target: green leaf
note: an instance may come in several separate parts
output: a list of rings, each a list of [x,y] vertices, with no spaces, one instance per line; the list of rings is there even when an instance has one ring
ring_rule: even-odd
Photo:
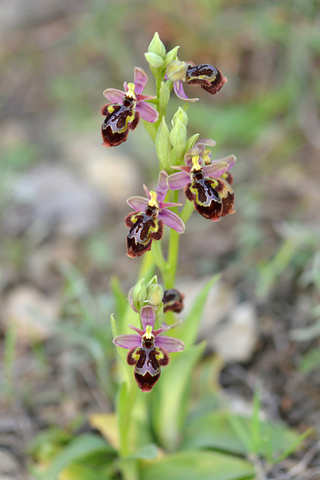
[[[57,480],[59,473],[69,465],[74,462],[89,455],[97,453],[105,453],[107,462],[109,458],[115,454],[115,450],[104,440],[97,436],[92,434],[83,434],[75,439],[59,453],[49,468],[40,476],[41,480]]]
[[[111,324],[111,328],[113,337],[114,338],[120,334],[119,328],[116,320],[115,319],[113,314],[111,314],[110,320]]]
[[[116,349],[122,362],[119,364],[123,366],[123,371],[125,372],[126,378],[127,381],[130,382],[131,376],[131,372],[132,374],[130,367],[127,362],[127,353],[128,355],[127,349],[116,346],[115,347]],[[113,315],[112,313],[111,315],[111,326],[113,338],[114,338],[120,334],[118,324]]]
[[[65,469],[59,474],[58,480],[111,480],[115,477],[110,473],[110,465],[108,469],[104,468],[104,469],[93,467],[87,467],[86,465],[77,463],[72,463]]]
[[[182,353],[171,354],[171,362],[167,368],[163,369],[159,383],[154,389],[152,393],[152,400],[153,420],[154,428],[159,438],[160,443],[168,448],[176,446],[178,440],[184,423],[187,407],[189,395],[188,394],[190,386],[190,377],[195,364],[203,353],[205,347],[204,343],[192,347]]]
[[[248,462],[231,456],[213,452],[204,452],[191,450],[173,454],[164,458],[151,462],[142,462],[141,467],[141,480],[209,480],[236,480],[253,479],[254,469],[252,465]]]
[[[182,325],[177,328],[176,332],[178,337],[183,340],[187,347],[193,344],[196,340],[198,332],[199,326],[207,297],[213,285],[217,282],[220,277],[219,273],[213,277],[204,287],[198,295],[193,304],[189,312]]]
[[[119,278],[115,276],[112,276],[111,281],[111,288],[115,301],[115,303],[116,313],[118,317],[122,317],[124,315],[128,302],[127,296],[123,291],[120,284]]]
[[[232,414],[231,412],[216,411],[195,419],[188,422],[184,435],[181,449],[200,448],[213,448],[232,453],[242,454],[246,455],[252,453],[251,448],[251,430],[254,419]],[[270,453],[273,455],[282,450],[286,449],[298,439],[298,435],[290,429],[284,426],[270,422],[259,420],[259,440],[256,439],[254,447],[257,453],[269,459]]]
[[[39,456],[39,450],[41,451],[46,444],[53,444],[62,445],[68,442],[71,438],[70,434],[56,427],[52,427],[38,434],[31,442],[28,447],[28,451],[37,456]]]
[[[125,458],[131,459],[135,459],[152,460],[156,458],[158,454],[158,447],[154,444],[149,444],[144,446],[139,449],[134,453]]]

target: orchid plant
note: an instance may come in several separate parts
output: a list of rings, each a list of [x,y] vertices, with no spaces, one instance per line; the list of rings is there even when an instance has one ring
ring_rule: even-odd
[[[216,145],[213,139],[198,140],[199,134],[187,136],[188,116],[186,112],[188,103],[195,103],[199,98],[188,98],[184,90],[184,86],[200,87],[211,96],[219,92],[227,80],[218,68],[210,64],[196,65],[190,61],[180,61],[177,56],[178,46],[167,52],[156,32],[145,56],[156,82],[156,91],[154,96],[142,94],[149,79],[143,68],[135,67],[133,83],[124,82],[124,91],[108,87],[103,94],[112,102],[102,107],[101,113],[105,117],[102,127],[103,147],[115,147],[127,141],[129,130],[135,130],[141,118],[148,133],[154,141],[159,163],[158,185],[152,190],[142,185],[147,197],[135,196],[128,198],[127,203],[134,211],[125,217],[125,225],[130,228],[127,237],[127,255],[135,262],[137,257],[143,257],[138,283],[129,291],[128,306],[123,317],[116,320],[112,315],[113,341],[123,362],[124,381],[122,391],[127,393],[128,401],[118,405],[118,416],[120,436],[120,449],[123,455],[128,455],[131,450],[128,439],[133,406],[136,401],[138,389],[145,393],[157,388],[162,368],[169,364],[169,353],[181,352],[190,348],[196,339],[196,320],[190,328],[186,323],[178,327],[178,338],[162,335],[178,325],[174,316],[182,311],[184,295],[176,289],[175,283],[179,252],[179,236],[185,232],[186,225],[194,209],[204,218],[214,222],[234,212],[233,177],[229,171],[236,161],[234,154],[219,160],[211,160],[211,148]],[[172,88],[179,99],[185,102],[173,116],[170,129],[166,121],[168,105]],[[167,256],[162,243],[165,225],[170,228]],[[156,266],[159,270],[164,287],[158,283],[158,276],[148,277]],[[182,188],[186,197],[184,204],[178,203],[178,192]],[[128,328],[136,332],[128,334]]]
[[[199,133],[187,136],[187,104],[197,102],[199,98],[188,98],[183,88],[201,87],[208,95],[216,95],[227,81],[219,69],[210,64],[196,65],[190,61],[180,61],[177,56],[178,46],[167,52],[156,32],[145,56],[155,80],[156,95],[142,94],[149,80],[143,68],[134,67],[133,83],[124,82],[124,91],[108,87],[103,94],[110,102],[102,107],[101,113],[105,117],[102,126],[103,146],[109,148],[118,146],[128,140],[129,131],[136,129],[141,120],[154,143],[159,163],[158,182],[150,191],[144,183],[145,196],[132,196],[126,201],[133,211],[126,216],[124,224],[128,227],[126,245],[129,262],[141,262],[139,278],[126,296],[115,278],[112,282],[116,314],[111,316],[113,343],[118,353],[115,368],[110,368],[119,385],[115,403],[115,412],[92,415],[89,419],[91,426],[100,431],[105,439],[91,433],[78,436],[66,447],[43,448],[43,452],[59,452],[48,470],[43,468],[37,477],[41,480],[101,480],[163,480],[198,479],[205,480],[252,480],[261,474],[260,458],[266,459],[271,465],[290,453],[299,442],[296,435],[289,431],[260,421],[257,400],[254,409],[252,420],[235,415],[231,418],[212,408],[217,396],[211,385],[215,365],[213,360],[209,368],[210,384],[202,398],[195,400],[196,407],[188,419],[187,414],[190,401],[190,379],[197,363],[204,353],[205,343],[196,343],[200,321],[208,292],[216,280],[216,275],[200,292],[191,309],[182,321],[177,315],[183,310],[184,295],[176,287],[176,276],[179,254],[179,241],[193,212],[200,214],[203,220],[218,221],[234,212],[233,176],[230,172],[236,161],[234,154],[221,159],[212,159],[212,149],[216,142],[211,139],[199,139]],[[167,125],[167,110],[172,88],[182,104]],[[101,372],[105,373],[99,347],[92,347]],[[166,249],[162,240],[166,234],[168,238]],[[179,204],[179,189],[184,193]],[[88,340],[86,327],[84,344]],[[122,243],[125,251],[125,233]],[[279,448],[286,452],[279,455]],[[86,307],[84,317],[89,315]],[[213,224],[206,224],[213,229]]]

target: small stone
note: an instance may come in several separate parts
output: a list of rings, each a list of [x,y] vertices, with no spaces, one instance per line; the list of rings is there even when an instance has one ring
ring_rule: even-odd
[[[59,302],[55,299],[47,297],[31,286],[26,285],[17,287],[9,293],[3,301],[2,316],[5,329],[12,324],[15,326],[15,333],[18,343],[23,344],[29,344],[34,341],[45,340],[52,335],[52,328],[58,316],[59,308]]]
[[[43,233],[48,233],[54,230],[69,236],[80,237],[92,232],[98,226],[105,208],[105,204],[97,191],[72,171],[61,165],[55,165],[47,163],[38,165],[22,176],[16,183],[9,201],[10,207],[7,212],[5,223],[10,233],[15,234],[22,233],[26,228],[35,227]]]
[[[19,474],[19,468],[18,463],[12,455],[7,452],[0,450],[0,480],[21,480],[22,477]]]
[[[77,141],[76,144],[67,146],[68,155],[77,166],[80,172],[89,184],[96,189],[111,206],[117,208],[122,207],[126,209],[126,200],[129,196],[136,195],[138,190],[143,196],[141,177],[135,161],[128,153],[124,155],[111,149],[107,149],[97,144],[95,139],[89,136]]]
[[[231,287],[221,280],[218,280],[212,287],[208,295],[204,309],[201,322],[199,334],[200,338],[207,338],[207,332],[212,330],[213,327],[221,322],[235,307],[239,301],[237,293]],[[182,313],[184,317],[192,306],[193,302],[210,279],[210,277],[196,282],[195,284],[194,279],[178,280],[177,285],[178,290],[185,295],[184,302],[184,309]]]
[[[221,357],[230,362],[244,362],[249,360],[255,348],[257,340],[257,315],[256,310],[253,304],[249,302],[243,302],[235,307],[230,314],[226,322],[219,325],[208,339],[208,345],[212,347]]]
[[[129,158],[127,158],[118,154],[114,155],[95,157],[85,164],[85,175],[89,182],[99,190],[101,194],[105,196],[114,206],[118,204],[123,205],[123,208],[127,208],[126,203],[126,199],[130,196],[135,194],[139,184],[139,175],[135,163]],[[142,184],[139,188],[142,190]],[[143,195],[143,190],[140,194]]]

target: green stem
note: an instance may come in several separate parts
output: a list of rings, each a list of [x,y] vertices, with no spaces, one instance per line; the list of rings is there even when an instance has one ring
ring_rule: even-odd
[[[165,288],[168,289],[173,288],[175,284],[175,279],[178,259],[180,234],[177,233],[174,229],[170,229],[169,244],[168,248],[167,267],[167,275],[164,280]],[[170,191],[170,200],[174,203],[178,203],[178,195],[179,195],[178,191]],[[172,210],[178,215],[177,207]]]
[[[162,249],[162,245],[161,241],[155,241],[152,243],[152,247],[151,251],[153,258],[154,262],[160,271],[165,285],[169,282],[169,266],[163,254]]]
[[[187,200],[183,209],[180,216],[181,216],[181,218],[184,222],[185,224],[188,221],[194,209],[194,207],[193,203],[188,200]]]
[[[146,252],[143,257],[142,263],[139,272],[137,280],[139,280],[143,278],[147,281],[148,281],[152,278],[154,266],[154,260],[153,256],[151,252]]]
[[[160,95],[160,90],[161,86],[162,78],[157,78],[156,81],[156,94],[158,100]]]
[[[169,242],[168,259],[168,273],[167,278],[165,282],[165,288],[168,289],[173,288],[175,284],[175,281],[177,266],[179,250],[179,246],[180,234],[173,229],[171,229],[170,232]]]

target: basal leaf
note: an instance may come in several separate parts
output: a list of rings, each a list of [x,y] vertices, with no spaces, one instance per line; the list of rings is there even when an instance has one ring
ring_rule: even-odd
[[[109,413],[105,414],[94,414],[89,417],[89,422],[91,425],[93,427],[100,431],[100,432],[104,437],[115,449],[119,449],[119,440],[117,419],[115,413]]]
[[[252,418],[245,417],[222,411],[216,411],[195,419],[188,422],[184,434],[184,439],[181,447],[186,449],[195,448],[213,448],[239,454],[245,454],[254,453],[250,451],[250,438],[252,427]],[[265,457],[269,457],[270,449],[273,455],[287,448],[297,440],[298,436],[294,431],[282,425],[260,420],[259,431],[259,441],[256,441],[257,449],[257,453]]]
[[[60,473],[57,480],[113,480],[110,471],[109,473],[110,468],[108,469],[94,468],[92,467],[90,468],[83,464],[75,463],[70,465]]]
[[[139,449],[134,453],[128,456],[127,458],[134,459],[152,460],[156,458],[158,454],[158,447],[154,444],[150,444],[144,446]]]
[[[96,453],[105,453],[106,457],[106,462],[115,454],[115,450],[103,439],[93,434],[84,434],[78,437],[77,437],[58,454],[48,469],[40,476],[41,480],[57,480],[59,473],[69,465],[74,462],[89,455]]]
[[[189,451],[179,452],[151,462],[141,462],[141,480],[209,480],[248,480],[254,478],[254,470],[252,465],[247,461],[227,455],[214,452],[208,452],[192,450]]]

